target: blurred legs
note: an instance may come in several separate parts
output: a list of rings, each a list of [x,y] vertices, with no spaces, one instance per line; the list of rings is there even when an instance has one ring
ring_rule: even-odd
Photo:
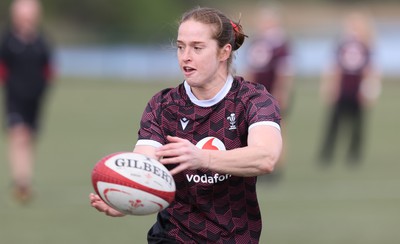
[[[9,144],[9,159],[11,172],[11,176],[13,181],[14,192],[14,196],[18,201],[25,202],[29,201],[32,195],[31,188],[32,180],[33,176],[33,137],[31,129],[25,125],[21,124],[8,128]]]

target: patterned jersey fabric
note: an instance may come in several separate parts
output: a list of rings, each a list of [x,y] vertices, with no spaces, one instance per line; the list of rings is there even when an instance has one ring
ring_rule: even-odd
[[[166,139],[167,135],[177,136],[188,140],[200,148],[212,150],[228,150],[247,146],[247,140],[249,127],[265,125],[279,128],[280,118],[279,109],[276,102],[263,86],[245,81],[240,77],[230,77],[221,91],[215,98],[207,101],[196,100],[189,87],[185,82],[174,88],[165,89],[154,96],[149,102],[142,116],[139,138],[137,145],[162,145],[167,143]],[[149,232],[149,236],[156,236],[173,240],[179,243],[258,243],[261,231],[261,218],[256,195],[256,177],[238,177],[202,169],[196,170],[187,170],[174,176],[177,188],[175,201],[166,209],[158,214],[157,222]]]

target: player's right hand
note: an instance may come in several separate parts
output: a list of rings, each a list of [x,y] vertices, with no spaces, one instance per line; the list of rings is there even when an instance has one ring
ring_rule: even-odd
[[[90,193],[89,197],[91,206],[98,210],[100,212],[104,212],[107,216],[116,217],[121,217],[126,215],[122,213],[109,206],[97,195],[93,193]]]

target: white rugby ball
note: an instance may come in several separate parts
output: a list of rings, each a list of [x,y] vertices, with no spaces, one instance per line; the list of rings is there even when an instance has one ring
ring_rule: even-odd
[[[118,152],[107,156],[98,161],[92,171],[92,182],[94,189],[104,202],[115,209],[125,214],[136,215],[146,215],[158,212],[166,208],[174,200],[176,187],[173,177],[165,166],[156,160],[143,155],[131,152]]]

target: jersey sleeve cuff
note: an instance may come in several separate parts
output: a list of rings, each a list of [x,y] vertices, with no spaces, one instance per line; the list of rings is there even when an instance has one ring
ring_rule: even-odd
[[[143,139],[139,139],[136,144],[136,146],[152,146],[156,148],[158,148],[162,146],[162,144],[158,142],[153,140]]]
[[[249,126],[249,130],[256,126],[264,125],[271,126],[279,130],[280,132],[281,130],[281,128],[279,124],[275,122],[271,121],[260,121],[262,122],[257,122],[252,124]]]

